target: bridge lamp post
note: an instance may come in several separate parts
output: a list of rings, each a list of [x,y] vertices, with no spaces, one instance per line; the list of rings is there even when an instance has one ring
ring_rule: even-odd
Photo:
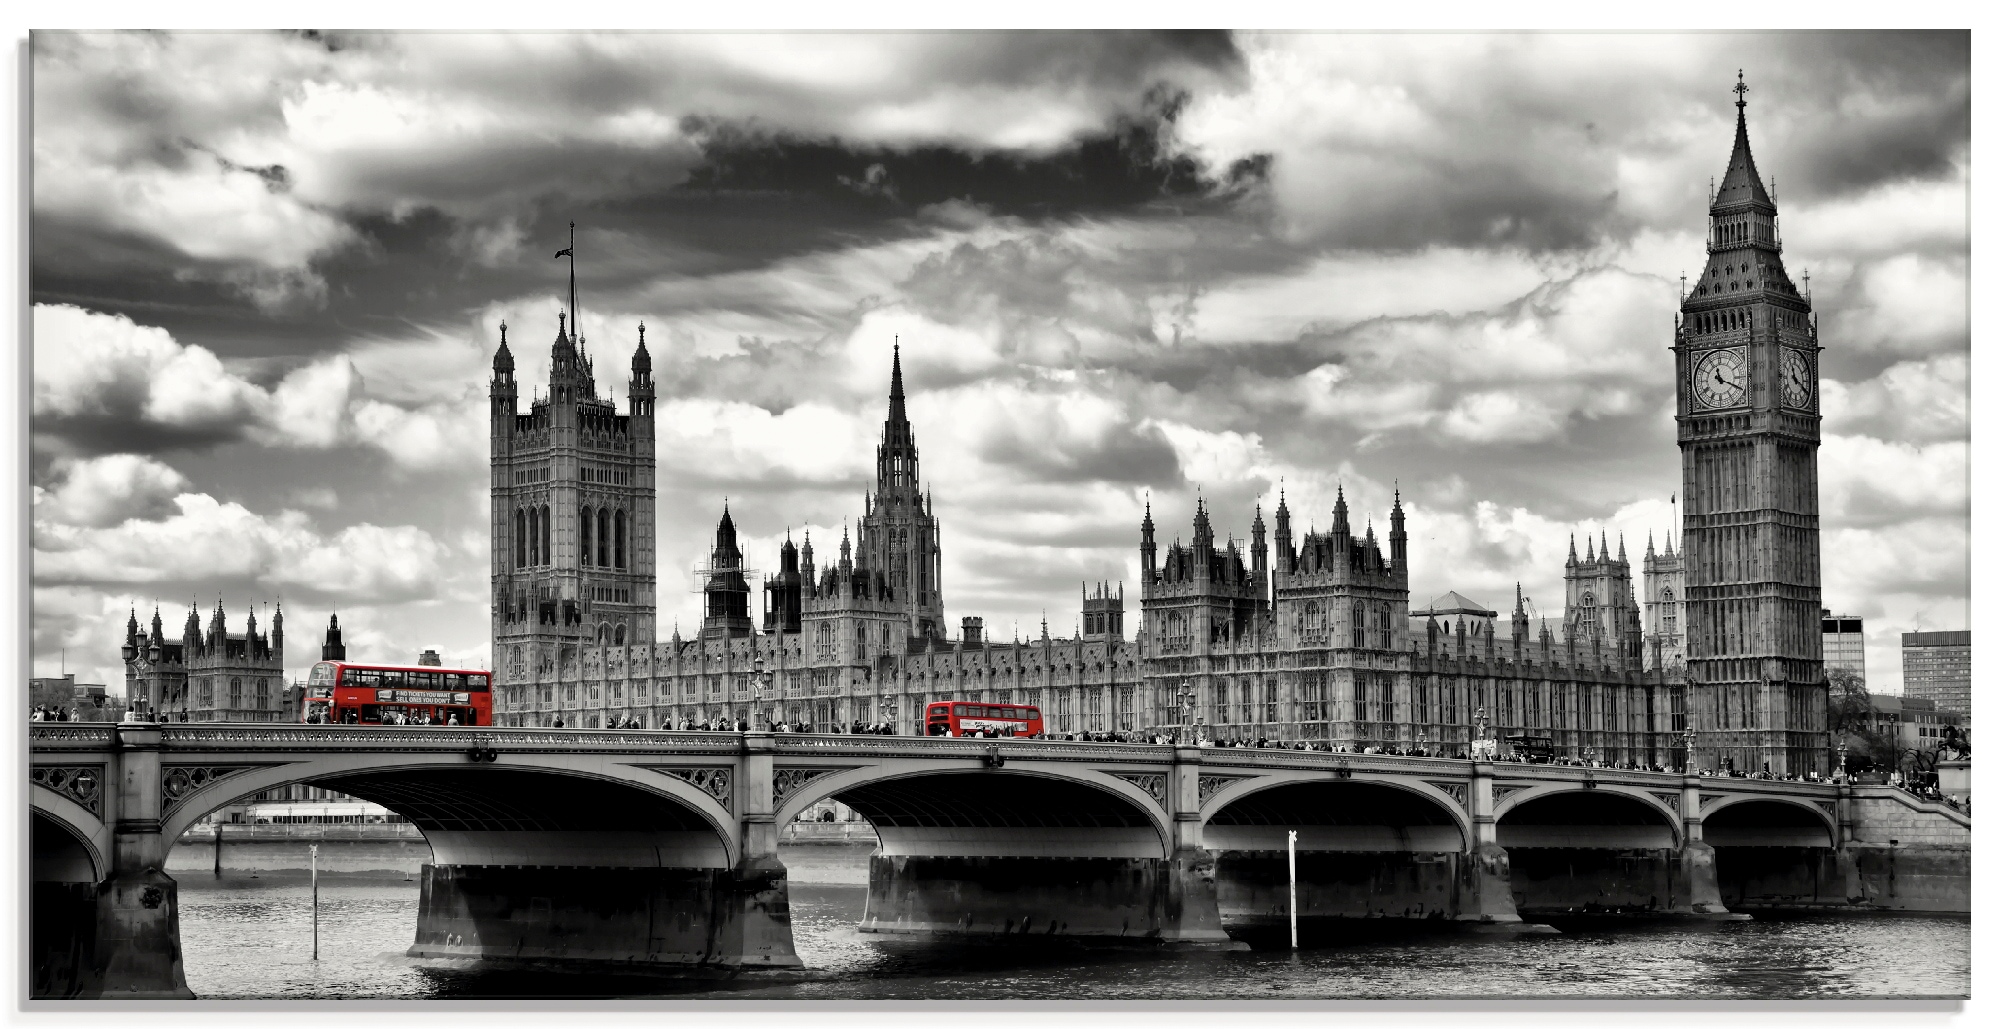
[[[761,730],[769,726],[759,724],[766,721],[764,713],[763,704],[770,689],[775,672],[766,670],[764,658],[759,654],[753,661],[753,709],[752,728]]]
[[[1689,726],[1684,728],[1681,735],[1683,740],[1685,752],[1684,763],[1684,774],[1696,774],[1695,748],[1696,732]]]
[[[1181,735],[1188,737],[1187,743],[1198,743],[1199,739],[1194,723],[1197,694],[1192,685],[1183,680],[1177,695],[1179,705],[1183,713],[1183,722]]]
[[[1846,763],[1847,743],[1844,733],[1831,733],[1836,738],[1833,749],[1835,765],[1834,772],[1834,782],[1843,783],[1847,781]]]

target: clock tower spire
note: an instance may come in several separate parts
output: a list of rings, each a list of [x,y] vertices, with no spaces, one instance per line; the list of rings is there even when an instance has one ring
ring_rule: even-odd
[[[1749,141],[1744,83],[1739,72],[1735,143],[1724,177],[1710,199],[1707,265],[1683,300],[1675,331],[1678,439],[1683,459],[1687,706],[1699,763],[1750,772],[1797,773],[1824,768],[1826,694],[1821,653],[1817,452],[1819,440],[1817,328],[1808,299],[1794,286],[1782,263],[1777,209],[1756,168]]]

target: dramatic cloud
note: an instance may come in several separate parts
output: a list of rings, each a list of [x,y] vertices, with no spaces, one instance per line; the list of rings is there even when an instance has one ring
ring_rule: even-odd
[[[155,460],[132,454],[114,454],[65,464],[59,471],[63,479],[54,489],[35,488],[35,504],[38,511],[46,511],[51,521],[93,528],[106,528],[133,519],[156,521],[171,515],[176,510],[173,500],[190,485],[185,475]]]
[[[1326,526],[1337,489],[1379,532],[1398,489],[1411,519],[1414,601],[1455,589],[1504,611],[1517,583],[1542,617],[1561,614],[1561,567],[1572,532],[1643,554],[1647,535],[1678,532],[1672,336],[1680,277],[1702,265],[1707,191],[1729,157],[1736,69],[1746,69],[1750,140],[1780,203],[1787,269],[1810,286],[1820,332],[1822,567],[1827,605],[1870,619],[1870,677],[1893,689],[1897,629],[1965,625],[1969,592],[1969,34],[1787,33],[1730,35],[670,34],[321,35],[37,33],[34,45],[33,456],[36,668],[116,643],[129,604],[194,594],[286,601],[300,639],[338,605],[351,647],[400,656],[434,645],[451,660],[486,661],[488,375],[505,321],[524,408],[543,391],[570,265],[549,258],[575,235],[581,323],[600,389],[622,404],[642,321],[658,387],[660,624],[691,629],[701,615],[689,582],[727,497],[753,566],[768,566],[787,531],[833,555],[871,480],[893,346],[899,339],[925,481],[942,524],[948,616],[984,615],[991,634],[1071,630],[1078,580],[1123,580],[1137,609],[1137,525],[1149,501],[1164,538],[1185,537],[1199,495],[1220,533],[1242,539],[1283,488],[1297,531]]]
[[[137,325],[124,315],[106,315],[66,305],[36,305],[34,408],[38,431],[74,446],[135,445],[142,440],[158,449],[239,439],[268,446],[320,449],[354,446],[375,447],[403,466],[417,470],[464,463],[483,457],[486,434],[476,386],[461,380],[440,389],[435,379],[417,390],[392,385],[387,392],[433,400],[414,409],[371,398],[354,359],[344,354],[329,355],[289,373],[268,390],[229,370],[211,351],[199,346],[183,346],[161,329]],[[370,363],[389,364],[378,354],[369,354]]]

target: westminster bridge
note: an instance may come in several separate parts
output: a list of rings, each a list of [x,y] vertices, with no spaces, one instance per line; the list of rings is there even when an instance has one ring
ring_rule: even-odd
[[[1301,917],[1447,919],[1503,930],[1539,916],[1593,912],[1729,918],[1731,908],[1852,905],[1951,910],[1969,878],[1969,816],[1893,789],[1478,760],[1194,746],[847,735],[487,728],[483,729],[124,723],[35,724],[31,730],[34,994],[43,997],[185,997],[173,880],[163,872],[172,843],[209,812],[253,793],[302,782],[377,802],[418,826],[433,852],[424,868],[413,956],[738,968],[796,967],[779,830],[814,803],[833,797],[865,816],[878,833],[862,931],[1120,937],[1174,946],[1235,947],[1224,927],[1286,918],[1288,834],[1295,832]]]

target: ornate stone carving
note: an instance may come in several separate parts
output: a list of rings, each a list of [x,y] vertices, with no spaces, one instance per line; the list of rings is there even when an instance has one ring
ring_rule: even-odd
[[[791,794],[801,787],[814,780],[833,773],[841,769],[809,768],[784,768],[773,771],[773,798],[774,806],[781,804]]]
[[[1726,798],[1726,794],[1704,792],[1699,795],[1702,813],[1704,814]]]
[[[104,765],[36,765],[31,768],[31,780],[77,803],[101,818],[103,813],[102,809]]]
[[[1198,776],[1197,785],[1198,803],[1203,804],[1216,793],[1241,780],[1249,777],[1241,776],[1202,775]]]
[[[1676,814],[1680,813],[1680,804],[1681,798],[1679,792],[1653,792],[1652,795]]]
[[[1446,781],[1426,781],[1431,785],[1449,796],[1461,807],[1466,807],[1467,786],[1464,782]],[[1496,789],[1496,800],[1498,799]]]
[[[1829,820],[1837,820],[1837,808],[1835,803],[1830,801],[1813,801],[1814,805],[1824,812]]]
[[[1494,785],[1493,790],[1493,799],[1496,805],[1511,795],[1532,788],[1524,785]]]
[[[644,766],[654,771],[680,779],[709,795],[727,810],[733,811],[732,779],[733,769],[729,767],[698,767]]]
[[[1166,790],[1166,776],[1162,774],[1138,773],[1111,773],[1116,777],[1132,784],[1152,797],[1158,803],[1165,806]]]
[[[175,765],[162,767],[161,787],[162,813],[170,812],[187,796],[213,782],[261,766],[255,765],[221,766],[213,765]]]

